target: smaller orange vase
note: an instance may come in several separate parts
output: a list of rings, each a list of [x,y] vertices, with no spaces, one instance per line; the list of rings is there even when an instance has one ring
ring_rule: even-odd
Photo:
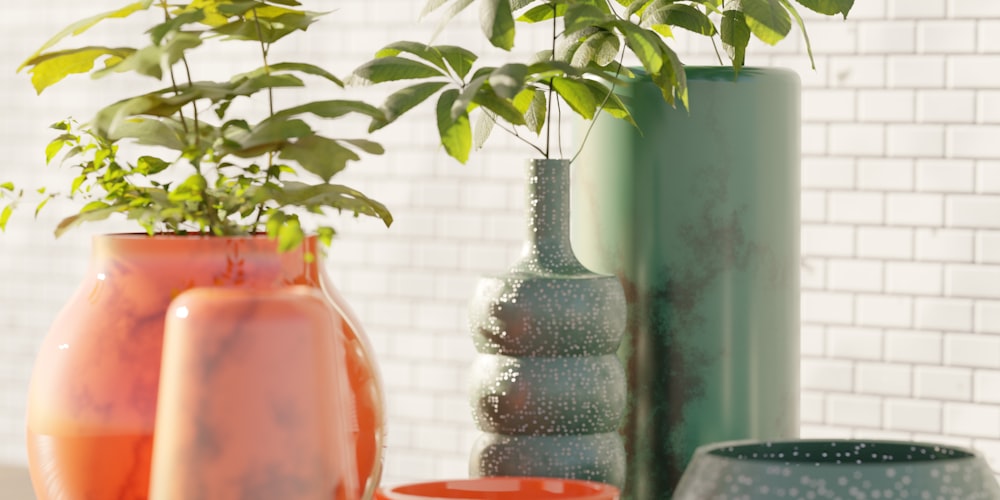
[[[528,477],[511,477],[496,476],[472,479],[426,482],[379,489],[376,494],[376,500],[521,500],[616,500],[620,498],[618,489],[612,485],[590,481],[567,479]]]
[[[149,499],[154,500],[233,500],[250,498],[296,500],[356,499],[360,497],[355,450],[350,432],[350,391],[345,360],[346,348],[336,314],[320,292],[304,287],[264,290],[197,288],[182,293],[170,304],[165,325]]]

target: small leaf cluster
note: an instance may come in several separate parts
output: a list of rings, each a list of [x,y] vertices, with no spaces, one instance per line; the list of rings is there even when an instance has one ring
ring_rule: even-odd
[[[242,235],[265,231],[284,249],[295,247],[305,236],[299,216],[308,213],[347,212],[379,218],[388,226],[393,219],[384,205],[347,186],[332,183],[332,178],[363,154],[383,154],[383,147],[370,140],[332,137],[321,134],[309,122],[355,114],[382,121],[385,113],[370,104],[349,100],[316,101],[276,110],[274,92],[305,88],[307,77],[340,87],[342,80],[321,67],[304,62],[271,62],[269,56],[272,46],[294,33],[306,31],[322,14],[302,9],[298,0],[201,0],[169,4],[164,0],[144,0],[76,22],[49,40],[20,67],[29,69],[34,87],[39,93],[74,73],[89,73],[94,79],[120,73],[134,73],[166,82],[159,89],[123,98],[100,109],[90,121],[82,124],[67,120],[53,125],[59,134],[46,149],[47,163],[59,157],[75,171],[69,190],[58,195],[86,202],[80,212],[63,220],[56,229],[57,235],[83,222],[100,220],[121,213],[151,234],[159,232]],[[228,42],[247,42],[260,54],[260,67],[222,81],[194,80],[187,56],[193,51]],[[79,35],[106,19],[127,17],[141,13],[151,16],[146,47],[85,46],[52,50],[64,38]],[[231,113],[231,104],[243,99],[257,99],[268,106],[267,118],[255,121]],[[19,193],[10,183],[0,186],[0,192],[16,199],[3,210],[0,226],[6,221]],[[119,154],[121,144],[157,154]],[[327,244],[335,231],[324,225],[315,230]]]
[[[680,57],[667,43],[676,28],[720,40],[737,74],[742,67],[751,35],[773,46],[789,34],[793,17],[801,29],[812,59],[804,24],[791,0],[428,0],[423,14],[444,11],[438,30],[472,4],[478,3],[482,32],[492,46],[505,50],[513,49],[518,24],[552,23],[552,45],[537,51],[529,62],[477,67],[478,54],[459,47],[407,41],[393,42],[376,52],[374,59],[357,68],[352,77],[363,83],[410,81],[410,85],[389,95],[381,109],[385,116],[371,121],[370,130],[384,127],[421,103],[436,96],[437,123],[442,145],[449,155],[465,164],[473,147],[480,148],[496,125],[532,146],[546,159],[551,153],[552,111],[564,103],[580,117],[590,121],[602,111],[635,124],[629,111],[613,90],[634,74],[621,64],[627,53],[635,57],[669,104],[688,106],[687,82]],[[855,0],[794,0],[800,5],[826,15],[841,14],[846,18]],[[542,147],[521,134],[521,129],[546,140]],[[470,124],[477,113],[476,128]]]

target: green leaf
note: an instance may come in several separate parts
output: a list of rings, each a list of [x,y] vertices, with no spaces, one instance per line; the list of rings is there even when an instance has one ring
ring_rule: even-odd
[[[296,106],[275,112],[273,116],[267,120],[279,120],[307,113],[312,114],[321,118],[332,119],[351,113],[356,113],[375,118],[381,118],[384,116],[381,110],[369,104],[360,101],[348,100],[327,100],[323,101],[316,101]]]
[[[392,56],[396,56],[401,53],[409,53],[434,65],[443,71],[447,71],[447,67],[444,59],[441,53],[434,47],[419,42],[407,41],[398,41],[384,47],[375,54],[375,58],[382,58]]]
[[[382,107],[383,117],[373,119],[369,128],[370,133],[385,126],[394,121],[408,111],[423,102],[446,85],[446,82],[425,82],[404,88],[390,95],[386,100]]]
[[[238,131],[228,138],[240,144],[240,149],[229,152],[240,157],[247,158],[258,156],[268,151],[273,151],[288,143],[291,139],[302,138],[313,135],[313,131],[306,122],[296,119],[272,118],[264,121],[252,128],[249,133]]]
[[[571,63],[575,66],[582,67],[586,66],[593,61],[602,66],[613,62],[616,58],[620,49],[620,41],[619,37],[612,33],[605,30],[601,30],[586,38],[574,52]]]
[[[473,128],[473,146],[477,151],[483,147],[486,141],[490,136],[495,124],[495,118],[486,110],[481,110],[478,116],[475,126]]]
[[[172,164],[157,157],[145,155],[138,158],[135,169],[138,172],[144,175],[153,175],[163,171]]]
[[[106,65],[113,65],[134,54],[137,50],[130,48],[114,48],[95,46],[77,48],[42,54],[25,62],[23,66],[32,66],[29,71],[36,93],[41,94],[43,90],[72,74],[86,73],[92,70],[97,59],[107,56]]]
[[[786,37],[791,28],[791,20],[789,14],[781,4],[779,0],[742,0],[742,10],[747,21],[747,25],[755,36],[762,41],[770,45],[774,45]]]
[[[601,110],[616,118],[625,120],[637,128],[638,126],[631,114],[618,95],[617,95],[609,88],[596,81],[590,80],[583,80],[598,103]]]
[[[203,175],[197,173],[190,176],[175,188],[168,195],[168,200],[176,202],[183,202],[187,201],[200,202],[203,200],[205,192],[209,184]]]
[[[588,4],[574,4],[567,7],[564,17],[564,27],[565,31],[570,33],[593,26],[602,26],[614,17],[607,14],[598,8]]]
[[[0,231],[5,231],[7,225],[13,213],[13,208],[11,204],[7,204],[0,213]]]
[[[318,15],[299,11],[288,11],[290,12],[270,18],[259,17],[259,27],[257,20],[249,19],[241,19],[213,28],[213,32],[223,35],[228,39],[237,40],[258,41],[267,44],[272,44],[290,34],[296,31],[304,31],[317,20]]]
[[[353,71],[353,75],[365,82],[378,83],[411,79],[418,79],[439,76],[446,76],[442,71],[423,63],[409,59],[396,56],[389,56],[369,61]]]
[[[442,55],[452,69],[459,77],[464,79],[471,69],[478,56],[467,49],[461,47],[450,45],[439,45],[435,47]]]
[[[113,126],[108,129],[108,138],[114,141],[127,138],[135,139],[138,144],[154,146],[160,146],[179,151],[183,151],[187,147],[179,135],[169,126],[159,120],[155,119],[133,117],[115,122]]]
[[[327,247],[331,245],[333,239],[336,233],[334,229],[327,226],[324,226],[316,228],[316,235],[319,242],[323,245]]]
[[[37,218],[41,211],[54,196],[50,195],[43,198],[37,205],[34,212],[34,216],[37,220]]]
[[[386,153],[382,145],[376,142],[364,139],[340,139],[340,141],[351,145],[367,153],[375,155],[380,155]]]
[[[639,60],[648,73],[652,74],[659,73],[664,63],[664,59],[660,49],[661,42],[659,38],[656,34],[643,29],[630,23],[624,22],[620,22],[616,24],[623,33],[625,37],[626,43],[633,53]]]
[[[452,117],[452,108],[459,96],[459,91],[455,89],[450,89],[442,93],[437,103],[437,122],[441,142],[448,154],[463,164],[467,161],[471,147],[471,128],[467,112],[463,112],[455,118]]]
[[[264,89],[277,88],[305,87],[304,82],[296,76],[284,74],[263,74],[248,79],[239,83],[237,87],[232,91],[234,95],[250,96]]]
[[[11,182],[2,182],[4,183],[0,183],[0,191],[7,191],[11,192],[15,190],[15,185]]]
[[[793,5],[787,0],[781,0],[781,2],[795,20],[803,36],[806,46],[812,69],[816,69],[815,61],[813,55],[811,44],[803,19]]]
[[[627,19],[636,14],[643,16],[652,7],[649,7],[651,0],[628,0],[628,3],[625,17]],[[669,2],[673,0],[664,0],[662,1]],[[658,1],[654,3],[661,3]]]
[[[65,145],[66,141],[62,139],[57,139],[50,142],[45,149],[46,163],[47,164],[51,163],[52,159],[60,152]]]
[[[552,87],[574,111],[585,119],[589,120],[593,119],[596,110],[599,103],[595,98],[594,95],[582,79],[574,79],[559,77],[552,79]]]
[[[78,192],[83,183],[87,180],[87,175],[76,176],[72,182],[71,186],[70,195],[71,197]]]
[[[59,237],[68,230],[84,222],[98,221],[106,219],[112,214],[125,211],[129,208],[127,204],[110,205],[100,201],[95,201],[84,206],[78,214],[63,219],[57,226],[55,230],[55,236]]]
[[[298,217],[293,215],[286,220],[281,226],[277,233],[278,247],[278,252],[287,252],[296,248],[301,244],[305,237],[299,221]]]
[[[737,74],[744,64],[745,58],[745,52],[751,35],[751,31],[748,26],[745,16],[742,12],[734,10],[726,10],[723,14],[720,31],[720,36],[729,57]]]
[[[713,36],[717,33],[714,24],[706,14],[691,5],[683,4],[669,3],[665,0],[659,0],[644,11],[641,18],[641,26],[650,28],[660,25],[676,26],[706,36]]]
[[[321,77],[330,81],[338,86],[343,87],[344,83],[337,77],[328,71],[318,66],[309,63],[293,62],[282,62],[259,68],[252,71],[234,76],[230,81],[235,82],[247,79],[251,79],[262,75],[271,74],[278,72],[292,71]]]
[[[359,156],[352,150],[342,145],[336,140],[317,135],[310,135],[299,139],[283,148],[280,155],[282,159],[296,161],[306,170],[320,177],[324,182],[328,182],[335,175],[346,168],[347,162],[360,160]]]
[[[539,5],[530,9],[517,18],[518,21],[529,23],[535,23],[558,17],[564,16],[567,9],[567,4],[562,3],[556,4],[555,8],[550,4],[545,4]]]
[[[449,8],[445,12],[439,22],[431,38],[437,37],[450,20],[456,16],[476,0],[454,0]],[[425,12],[430,12],[430,11],[425,8]],[[431,6],[429,2],[428,7]]]
[[[113,72],[118,73],[132,71],[145,76],[161,79],[163,75],[163,68],[171,66],[182,58],[187,50],[201,45],[202,41],[199,35],[194,33],[178,33],[165,44],[158,46],[147,46],[122,59],[120,63],[108,66],[93,73],[94,78],[100,78]]]
[[[449,1],[447,0],[428,0],[425,6],[421,12],[419,17],[422,18],[428,14],[436,10]]]
[[[296,182],[287,182],[280,188],[272,188],[261,189],[260,198],[266,200],[273,200],[282,206],[295,206],[315,208],[320,207],[328,207],[340,210],[347,210],[352,212],[356,215],[363,214],[377,217],[384,221],[387,226],[391,225],[393,218],[384,205],[347,186],[331,184],[323,184],[313,185]]]
[[[800,4],[818,13],[828,15],[842,14],[845,20],[853,6],[855,0],[795,0]]]
[[[64,38],[81,34],[102,21],[107,19],[116,18],[124,18],[129,16],[138,11],[148,9],[152,3],[152,0],[142,0],[112,11],[102,13],[76,22],[65,28],[47,41],[31,56],[18,69],[18,71],[31,64],[31,61],[36,58],[46,50],[53,46]]]
[[[532,97],[527,112],[524,113],[527,127],[532,130],[537,134],[540,134],[544,126],[547,112],[547,99],[546,94],[543,90],[537,89],[532,91]]]
[[[151,35],[151,38],[154,45],[160,45],[162,41],[169,33],[178,31],[185,25],[204,21],[205,17],[205,11],[200,10],[192,10],[183,12],[155,26],[146,32]]]
[[[514,125],[525,125],[525,120],[523,114],[508,100],[500,96],[487,84],[480,87],[473,98],[472,102],[484,107],[497,115],[501,118]]]
[[[524,87],[528,73],[528,66],[518,63],[510,63],[497,68],[490,73],[488,79],[489,84],[497,95],[505,99],[511,99],[517,95]]]
[[[509,0],[479,0],[481,5],[480,12],[480,22],[483,31],[493,46],[509,51],[513,46],[515,35],[515,25]]]

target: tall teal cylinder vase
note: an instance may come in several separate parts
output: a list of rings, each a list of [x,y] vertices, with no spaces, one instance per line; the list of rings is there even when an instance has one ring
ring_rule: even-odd
[[[471,476],[535,476],[593,480],[621,486],[625,478],[624,445],[618,431],[625,407],[626,387],[624,370],[616,355],[626,323],[626,304],[623,290],[617,277],[597,275],[587,270],[573,255],[569,233],[570,168],[568,160],[535,160],[528,163],[527,235],[522,256],[502,275],[482,279],[470,306],[470,324],[478,358],[474,367],[471,399],[475,423],[483,433],[474,446],[470,462]]]
[[[647,76],[637,75],[633,83],[619,90],[634,114],[639,130],[619,120],[599,119],[574,167],[573,210],[573,245],[583,264],[596,271],[619,275],[628,296],[629,324],[620,354],[627,367],[629,391],[625,424],[628,464],[625,498],[668,499],[696,447],[712,442],[743,439],[773,439],[797,437],[799,404],[799,220],[800,84],[796,73],[778,69],[744,68],[737,79],[730,68],[688,67],[690,111],[669,106]]]

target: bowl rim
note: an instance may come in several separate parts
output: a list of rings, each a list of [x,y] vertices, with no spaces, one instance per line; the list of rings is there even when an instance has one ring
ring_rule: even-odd
[[[455,484],[466,484],[487,483],[503,481],[517,481],[521,483],[551,481],[592,487],[593,491],[573,498],[577,500],[599,500],[608,498],[609,493],[614,500],[620,498],[620,491],[616,486],[596,481],[566,478],[535,476],[491,476],[475,478],[445,479],[399,484],[391,486],[380,486],[375,498],[382,498],[389,494],[393,495],[391,500],[425,500],[429,498],[440,498],[396,491],[400,488]],[[452,500],[465,500],[464,497],[452,497]],[[476,497],[469,496],[467,500],[475,500]]]

